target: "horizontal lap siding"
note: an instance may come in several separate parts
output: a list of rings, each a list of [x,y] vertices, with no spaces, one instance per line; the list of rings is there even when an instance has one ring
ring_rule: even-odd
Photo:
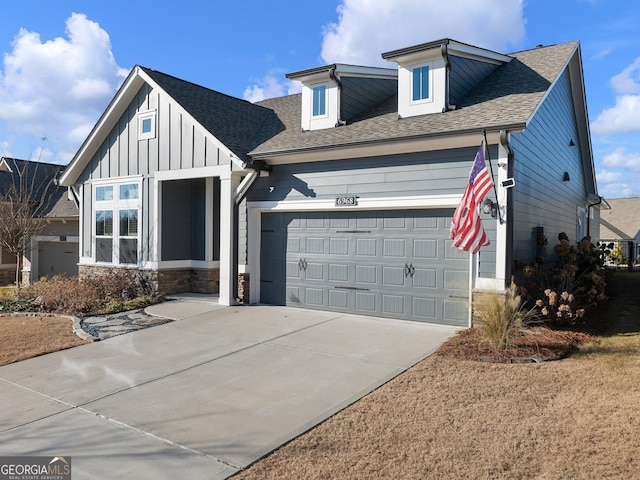
[[[551,253],[560,232],[565,232],[572,242],[576,241],[577,206],[586,206],[586,198],[584,178],[571,96],[568,73],[566,71],[555,85],[526,130],[511,137],[511,147],[514,153],[514,174],[516,181],[514,192],[514,259],[528,262],[534,259],[536,254],[535,237],[536,227],[542,226],[549,243],[546,253]],[[563,181],[563,172],[568,172],[571,181]],[[569,146],[571,139],[575,145]]]
[[[457,101],[473,88],[498,67],[497,65],[480,61],[454,56],[450,56],[451,67],[449,84],[450,92],[450,102],[455,105]]]
[[[320,162],[275,166],[269,177],[260,178],[247,196],[250,201],[274,201],[333,198],[339,195],[357,195],[371,198],[426,195],[441,195],[462,194],[466,186],[471,165],[477,151],[476,147],[462,149],[393,156],[367,158],[339,161]],[[495,158],[496,151],[492,151],[492,157]]]

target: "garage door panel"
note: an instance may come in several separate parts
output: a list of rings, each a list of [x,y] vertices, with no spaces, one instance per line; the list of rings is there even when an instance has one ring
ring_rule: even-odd
[[[405,258],[406,254],[406,242],[407,240],[403,238],[399,239],[385,238],[383,241],[383,257]]]
[[[329,264],[329,281],[336,282],[349,282],[349,265],[345,264]]]
[[[353,211],[266,213],[262,217],[282,217],[268,224],[281,224],[279,234],[263,235],[261,267],[262,272],[269,268],[270,272],[261,274],[261,301],[271,303],[270,294],[279,290],[272,286],[264,288],[262,279],[277,271],[274,262],[281,262],[286,273],[281,280],[283,293],[286,285],[286,303],[303,307],[328,309],[338,311],[460,325],[466,325],[468,314],[467,296],[469,256],[452,247],[448,237],[452,209],[406,211]],[[287,249],[281,253],[274,252],[275,245],[269,238],[277,239]]]
[[[335,289],[330,289],[328,292],[328,307],[332,309],[347,309],[349,300],[349,292]]]
[[[435,321],[437,312],[437,304],[436,300],[432,298],[415,297],[411,299],[412,307],[412,316],[421,318],[427,321]]]
[[[400,286],[404,286],[405,282],[405,268],[389,267],[382,267],[382,285],[395,287]]]
[[[438,256],[438,240],[413,240],[413,257],[420,259],[436,259]]]
[[[355,309],[362,312],[371,313],[376,311],[376,295],[372,293],[359,292],[355,292]]]
[[[429,288],[433,289],[437,288],[437,271],[433,269],[416,268],[413,277],[411,278],[412,284],[410,286],[420,288]]]
[[[375,285],[377,282],[377,269],[375,266],[359,265],[355,265],[355,280],[356,284],[364,284]]]
[[[375,257],[377,250],[377,240],[368,238],[356,238],[356,247],[355,256],[362,256]]]
[[[405,308],[405,297],[402,295],[386,295],[382,294],[382,309],[383,313],[393,315],[397,315],[401,316],[406,313]]]

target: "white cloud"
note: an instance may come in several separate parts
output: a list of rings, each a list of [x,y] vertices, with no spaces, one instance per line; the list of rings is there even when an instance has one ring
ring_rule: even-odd
[[[640,93],[640,56],[633,63],[611,79],[611,84],[616,92],[619,94],[636,94]]]
[[[383,52],[443,38],[449,38],[502,52],[509,46],[517,45],[524,39],[525,29],[522,0],[504,0],[500,2],[500,8],[496,8],[494,0],[397,0],[385,2],[374,2],[370,0],[343,0],[338,8],[339,22],[325,25],[321,57],[328,63],[338,62],[365,65],[389,65],[380,57]]]
[[[52,40],[42,41],[38,33],[22,29],[14,39],[12,51],[4,54],[3,68],[0,72],[0,120],[9,131],[40,137],[46,136],[52,150],[66,158],[55,158],[60,161],[68,161],[106,106],[128,72],[118,66],[112,52],[109,35],[97,23],[90,20],[83,14],[74,13],[66,20],[66,38],[58,37]],[[80,129],[85,135],[79,135]]]
[[[280,81],[276,76],[269,74],[264,77],[253,85],[247,87],[243,93],[243,98],[251,102],[257,102],[268,98],[272,98],[295,93],[299,93],[301,87],[298,82],[293,82],[289,80]]]
[[[597,172],[597,177],[598,183],[609,184],[615,182],[619,182],[623,177],[621,172],[610,171],[604,170],[598,173]]]
[[[637,187],[635,188],[628,184],[624,183],[614,183],[603,186],[603,188],[599,188],[599,194],[605,198],[621,198],[639,196],[640,192]]]
[[[640,131],[640,95],[622,95],[617,97],[615,106],[604,109],[598,116],[591,126],[592,132],[597,135],[603,135],[625,133],[636,132]]]
[[[627,151],[625,147],[620,147],[612,152],[605,155],[601,164],[605,167],[614,168],[622,168],[633,171],[640,171],[640,153]]]

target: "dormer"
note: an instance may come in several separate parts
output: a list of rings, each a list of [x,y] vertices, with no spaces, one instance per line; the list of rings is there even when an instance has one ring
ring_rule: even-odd
[[[302,104],[301,127],[303,131],[331,128],[343,125],[360,113],[366,111],[383,100],[394,94],[397,90],[397,69],[357,66],[341,64],[333,64],[302,71],[286,74],[287,78],[302,82]]]
[[[402,118],[449,111],[455,109],[456,102],[491,73],[500,66],[511,61],[511,57],[449,39],[441,40],[383,53],[381,58],[398,63],[398,115]]]

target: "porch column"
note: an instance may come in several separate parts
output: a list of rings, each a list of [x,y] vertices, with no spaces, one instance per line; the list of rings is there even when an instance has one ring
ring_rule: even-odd
[[[220,177],[220,261],[219,284],[219,303],[223,305],[233,305],[237,303],[233,295],[234,289],[234,282],[238,280],[233,278],[233,268],[234,229],[237,228],[234,221],[234,203],[233,198],[234,192],[240,182],[240,176],[231,176],[229,173],[229,177]]]

